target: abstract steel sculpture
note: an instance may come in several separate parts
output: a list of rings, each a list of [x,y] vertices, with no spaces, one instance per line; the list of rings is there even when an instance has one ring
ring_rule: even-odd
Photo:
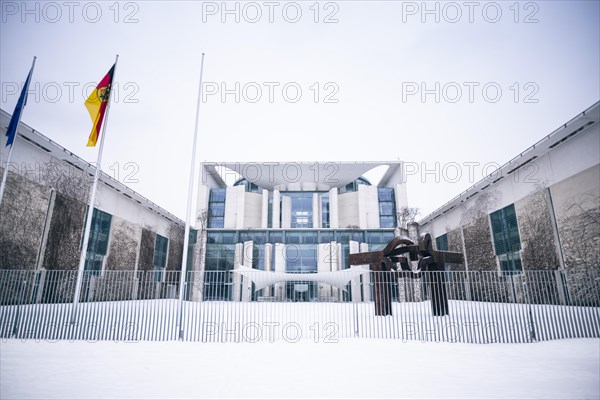
[[[421,235],[417,244],[407,237],[394,237],[382,251],[376,251],[350,254],[349,259],[350,265],[362,265],[369,264],[373,273],[375,304],[375,315],[379,316],[392,315],[392,302],[391,287],[392,279],[404,278],[417,279],[424,276],[428,281],[431,295],[432,311],[435,316],[441,316],[448,315],[448,300],[445,285],[445,276],[442,272],[446,263],[462,264],[464,260],[462,253],[434,250],[431,235],[428,233]],[[418,271],[412,272],[409,261],[418,261]]]

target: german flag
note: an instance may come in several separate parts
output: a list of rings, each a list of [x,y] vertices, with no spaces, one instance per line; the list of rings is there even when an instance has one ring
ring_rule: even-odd
[[[115,66],[116,63],[99,83],[84,103],[89,113],[93,123],[93,126],[88,140],[87,147],[95,147],[100,134],[101,127],[107,109]]]

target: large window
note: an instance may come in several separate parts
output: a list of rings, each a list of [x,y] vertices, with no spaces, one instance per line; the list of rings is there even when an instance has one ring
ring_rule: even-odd
[[[168,251],[168,240],[167,238],[157,234],[156,236],[154,256],[153,264],[154,266],[154,277],[155,281],[160,282],[164,281],[164,272],[166,268]]]
[[[265,243],[282,243],[286,245],[284,255],[287,272],[317,272],[317,263],[318,243],[324,243],[337,242],[341,244],[341,269],[348,269],[349,241],[368,242],[370,250],[382,249],[394,236],[394,230],[371,230],[366,232],[361,230],[324,230],[246,230],[208,231],[205,265],[204,298],[208,300],[230,300],[232,296],[232,271],[234,267],[236,243],[252,241],[254,245],[252,255],[254,269],[264,269]],[[316,295],[316,286],[300,280],[288,284],[287,296],[295,296],[296,290],[295,284],[308,284],[311,299]],[[276,259],[276,248],[272,245],[271,252],[272,270]],[[344,292],[345,299],[349,300],[349,292]],[[331,248],[332,252],[337,252],[337,248]]]
[[[286,247],[286,272],[298,273],[317,272],[317,244],[288,244]]]
[[[447,233],[436,238],[436,247],[438,251],[448,251],[448,238]]]
[[[366,234],[365,241],[369,246],[369,251],[381,250],[394,238],[394,234],[393,230],[381,231],[383,230],[375,230],[371,231],[367,231]]]
[[[521,246],[517,220],[514,205],[510,205],[489,215],[490,219],[493,236],[493,240],[496,254],[499,260],[501,270],[508,273],[513,272],[518,272],[522,271],[520,252]]]
[[[99,275],[102,270],[104,259],[107,253],[108,249],[109,238],[112,216],[107,213],[94,208],[92,217],[92,221],[88,243],[86,257],[84,270],[91,274]]]
[[[324,194],[320,196],[321,204],[321,227],[324,228],[329,228],[330,226],[330,211],[329,194]]]
[[[313,211],[312,204],[313,192],[285,192],[284,195],[291,198],[291,228],[313,228]]]
[[[235,232],[215,233],[209,232],[209,241],[206,248],[205,279],[204,286],[204,300],[230,300],[232,295],[232,276],[231,271],[233,270],[235,257],[235,245],[234,238]]]
[[[208,210],[208,228],[223,228],[224,226],[225,203],[226,195],[226,189],[222,188],[214,188],[210,190]]]
[[[436,249],[439,251],[447,251],[449,250],[448,241],[448,236],[447,234],[443,234],[435,239],[436,241]],[[444,265],[444,270],[446,271],[445,275],[447,281],[451,282],[453,277],[451,273],[450,267],[446,262]]]
[[[392,228],[396,227],[396,211],[394,193],[394,188],[378,188],[379,211],[380,217],[380,228]]]

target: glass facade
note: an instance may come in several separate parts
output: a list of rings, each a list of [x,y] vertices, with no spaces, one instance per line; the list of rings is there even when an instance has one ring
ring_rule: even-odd
[[[167,238],[157,234],[156,236],[153,262],[154,270],[154,280],[157,282],[162,282],[164,279],[164,272],[166,268],[167,259],[168,251],[168,240]]]
[[[439,251],[448,251],[448,240],[447,233],[436,238],[436,249]]]
[[[380,228],[392,228],[396,227],[396,211],[394,189],[392,188],[378,188],[379,213],[380,215]]]
[[[224,226],[226,195],[226,189],[221,188],[210,189],[208,203],[208,229],[205,256],[205,270],[207,274],[205,281],[204,297],[208,300],[231,300],[233,293],[233,271],[235,264],[236,245],[240,243],[252,242],[252,253],[247,248],[243,257],[252,257],[252,269],[265,270],[265,260],[270,260],[269,270],[275,270],[275,262],[279,270],[285,268],[286,272],[299,274],[299,280],[286,284],[284,298],[295,301],[313,299],[319,295],[319,284],[301,280],[301,275],[307,273],[317,273],[319,263],[319,244],[333,244],[323,257],[339,260],[339,269],[351,268],[348,261],[350,250],[350,242],[367,243],[370,251],[382,249],[394,236],[393,230],[396,226],[396,210],[394,188],[377,188],[381,228],[366,231],[361,229],[331,229],[331,214],[329,190],[300,191],[292,190],[280,192],[279,205],[274,202],[273,193],[269,194],[266,206],[263,210],[267,213],[267,221],[261,220],[260,224],[267,228],[226,230]],[[372,185],[367,179],[360,177],[355,180],[337,189],[339,194],[357,192],[360,185]],[[242,177],[235,182],[233,186],[244,186],[246,193],[260,193],[262,188]],[[256,300],[273,294],[273,290],[259,291],[255,294],[253,289],[251,299]],[[282,221],[289,221],[289,228],[278,229],[272,226],[282,226]],[[273,221],[274,210],[279,210],[279,221]],[[284,244],[283,254],[279,252],[280,247],[274,244]],[[252,207],[257,208],[256,199],[252,198]],[[344,294],[344,299],[349,300],[350,291]],[[259,224],[256,218],[252,224]],[[268,248],[271,254],[265,254]],[[282,209],[285,202],[286,210]]]
[[[223,228],[224,226],[225,203],[226,195],[226,189],[222,188],[214,188],[210,190],[208,209],[208,228]]]
[[[492,230],[495,252],[499,260],[501,272],[509,273],[517,273],[522,271],[522,266],[520,256],[521,245],[515,208],[512,204],[489,215]]]
[[[99,275],[102,270],[104,259],[108,251],[109,237],[112,219],[112,215],[94,208],[92,217],[92,221],[89,238],[84,269],[88,274]]]
[[[282,197],[287,197],[291,198],[291,228],[313,228],[313,206],[312,201],[314,192],[282,192]]]
[[[232,231],[225,231],[223,232],[209,232],[207,239],[205,265],[205,270],[210,273],[205,274],[204,291],[204,300],[230,300],[232,295],[232,287],[231,272],[234,267],[235,245],[239,240],[238,232]]]
[[[350,240],[369,244],[369,250],[381,250],[394,236],[393,230],[332,230],[328,229],[318,230],[209,230],[207,240],[205,271],[210,272],[206,274],[204,291],[206,300],[230,300],[232,295],[233,278],[231,272],[234,268],[235,248],[235,243],[253,242],[252,263],[254,269],[264,270],[265,244],[285,243],[284,255],[286,272],[293,273],[317,273],[318,255],[318,244],[336,242],[340,244],[341,250],[341,268],[346,269],[350,267],[348,261]],[[314,299],[317,294],[317,284],[300,280],[287,283],[286,298],[294,301]],[[271,260],[276,260],[275,246],[272,246]],[[349,291],[343,295],[345,300],[349,300]],[[330,249],[336,253],[339,249],[335,246]],[[252,299],[256,299],[256,295],[253,290]],[[275,269],[273,264],[270,269]]]
[[[448,238],[447,234],[445,234],[440,236],[435,239],[436,243],[436,249],[439,251],[447,251],[449,250],[448,245]],[[452,275],[450,272],[450,266],[447,264],[445,264],[444,267],[447,282],[448,281],[452,281]]]
[[[320,196],[321,210],[321,227],[324,228],[329,228],[330,226],[330,211],[329,194],[323,194]]]

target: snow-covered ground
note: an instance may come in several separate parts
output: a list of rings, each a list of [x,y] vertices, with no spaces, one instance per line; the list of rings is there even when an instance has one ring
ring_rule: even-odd
[[[301,340],[295,343],[285,341],[249,343],[153,342],[132,342],[42,341],[9,339],[0,342],[0,399],[30,398],[78,399],[93,398],[342,398],[478,399],[483,398],[508,399],[600,399],[600,339],[571,339],[522,344],[497,344],[427,343],[389,339],[342,339],[329,343],[320,340]]]

